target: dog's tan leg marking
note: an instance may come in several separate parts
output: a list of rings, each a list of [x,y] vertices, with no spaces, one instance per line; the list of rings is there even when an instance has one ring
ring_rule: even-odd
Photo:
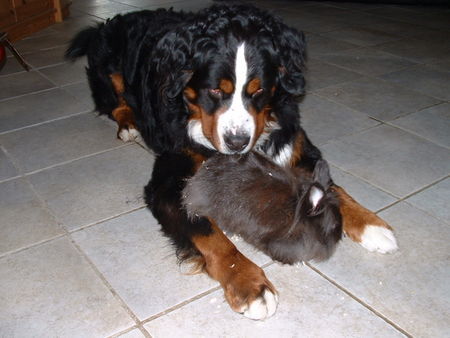
[[[276,309],[278,301],[277,293],[274,287],[264,274],[264,271],[238,251],[234,244],[229,240],[217,226],[213,224],[213,233],[209,235],[198,235],[193,237],[193,242],[204,258],[205,262],[205,271],[214,279],[219,281],[224,290],[225,297],[233,310],[237,312],[242,313],[247,317],[252,319],[259,320],[264,319],[273,315]]]
[[[136,128],[134,114],[132,110],[128,105],[123,96],[124,90],[124,84],[122,75],[118,73],[115,73],[110,75],[113,87],[117,96],[118,100],[118,106],[112,111],[112,115],[118,125],[118,129],[117,136],[125,142],[133,141],[140,135]]]
[[[397,242],[392,229],[388,224],[374,213],[362,206],[357,202],[342,188],[338,186],[334,186],[334,189],[338,194],[340,202],[340,210],[342,215],[344,232],[354,241],[359,243],[365,248],[370,251],[376,251],[382,253],[388,253],[396,251],[398,249]]]

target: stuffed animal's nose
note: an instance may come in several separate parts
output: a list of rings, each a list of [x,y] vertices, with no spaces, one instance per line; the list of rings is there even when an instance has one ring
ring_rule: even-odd
[[[238,153],[242,151],[246,148],[250,141],[250,136],[246,135],[248,134],[242,134],[238,133],[236,134],[226,134],[224,138],[225,143],[230,151]]]

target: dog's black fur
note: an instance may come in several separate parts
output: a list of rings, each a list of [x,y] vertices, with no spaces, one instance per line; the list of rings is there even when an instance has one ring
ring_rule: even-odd
[[[305,43],[303,34],[287,26],[265,11],[247,5],[216,5],[196,13],[177,12],[172,10],[143,11],[117,16],[112,19],[80,32],[72,41],[66,53],[66,58],[73,60],[87,54],[88,64],[87,73],[97,111],[109,116],[118,103],[109,75],[115,73],[123,74],[125,85],[125,99],[134,111],[137,127],[149,147],[157,153],[178,152],[183,149],[193,147],[202,151],[206,150],[187,135],[187,124],[191,113],[187,107],[183,89],[188,85],[196,90],[199,96],[197,100],[212,115],[219,105],[226,104],[228,98],[224,97],[219,103],[207,93],[206,88],[216,88],[219,79],[232,77],[235,52],[238,44],[245,42],[251,59],[251,72],[262,79],[266,92],[252,103],[257,110],[266,104],[270,104],[281,128],[271,133],[269,140],[263,144],[265,149],[272,147],[274,155],[300,131],[298,108],[295,98],[303,92],[304,87],[303,68]],[[313,146],[314,157],[318,157],[318,150]],[[274,88],[275,92],[271,94],[269,89]]]
[[[335,250],[336,246],[342,235],[342,225],[338,199],[335,193],[330,190],[331,180],[327,163],[323,160],[318,160],[312,176],[290,168],[282,168],[261,155],[252,152],[247,154],[229,156],[218,154],[208,160],[188,182],[184,190],[183,201],[185,207],[192,218],[196,218],[200,215],[210,217],[222,225],[222,229],[241,235],[243,239],[261,250],[277,261],[289,264],[313,259],[319,261],[329,258]]]

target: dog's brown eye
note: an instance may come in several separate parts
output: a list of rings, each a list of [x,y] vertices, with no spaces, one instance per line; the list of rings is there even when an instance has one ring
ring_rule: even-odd
[[[222,90],[220,89],[209,89],[209,94],[213,97],[218,99],[222,97]]]
[[[263,93],[264,89],[261,88],[257,90],[252,94],[252,98],[256,98],[257,97]]]

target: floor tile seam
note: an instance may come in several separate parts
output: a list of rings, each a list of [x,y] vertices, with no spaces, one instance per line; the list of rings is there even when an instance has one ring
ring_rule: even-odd
[[[306,266],[310,269],[329,283],[344,293],[379,318],[396,330],[405,336],[411,338],[413,337],[413,335],[390,319],[368,303],[361,299],[356,295],[333,279],[309,263],[307,261]]]
[[[64,223],[52,210],[49,206],[45,199],[40,195],[31,182],[28,177],[22,176],[21,179],[26,183],[28,187],[32,192],[34,196],[40,203],[39,207],[44,210],[52,217],[61,233],[58,235],[53,236],[31,244],[10,252],[12,254],[30,249],[31,248],[40,246],[46,243],[69,235],[69,233]]]
[[[45,245],[50,242],[58,240],[64,237],[68,237],[69,233],[65,232],[64,233],[50,237],[45,239],[17,249],[5,252],[0,254],[0,260],[2,260],[20,253],[25,251]]]
[[[334,84],[324,86],[316,89],[312,89],[312,90],[307,88],[305,91],[305,95],[309,93],[313,93],[315,94],[319,91],[330,88],[336,86],[338,86],[350,83],[356,81],[358,81],[364,78],[370,77],[370,76],[359,74],[361,73],[352,72],[359,76],[358,77],[358,78],[347,80]],[[341,67],[330,64],[324,61],[318,60],[319,61],[333,67],[339,68],[344,71],[348,72],[348,70]],[[306,61],[306,66],[304,75],[308,75],[308,61]],[[308,85],[308,79],[306,79],[306,85]]]
[[[342,23],[343,27],[340,28],[322,32],[320,33],[327,33],[335,31],[337,31],[348,28],[364,28],[373,25],[370,23],[365,24],[363,23],[351,23],[347,24],[343,22]],[[356,12],[353,14],[365,14],[373,17],[374,18],[380,18],[389,20],[394,23],[396,22],[399,23],[405,23],[401,21],[400,21],[390,18],[381,17],[373,14],[374,13],[367,12],[367,10],[361,10],[361,11],[353,9],[345,9],[346,11],[351,12]],[[395,37],[404,38],[404,36],[394,35],[392,33],[377,29],[379,31]],[[326,19],[326,15],[321,15],[318,15]],[[394,41],[389,41],[391,42],[398,41],[396,40],[392,40]]]
[[[318,92],[319,90],[329,88],[336,85],[331,85],[333,86],[328,86],[317,90],[318,91],[312,91],[306,93],[305,96],[306,98],[306,95],[311,94],[325,100],[333,103],[341,107],[349,110],[356,113],[365,115],[366,116],[371,119],[373,119],[381,123],[385,123],[383,122],[385,121],[374,118],[366,113],[356,109],[348,106],[349,105],[344,104],[333,99],[335,97],[328,97],[323,95]],[[351,82],[353,81],[347,81],[340,83],[342,84]],[[300,106],[300,115],[302,110]]]
[[[29,95],[42,93],[48,91],[56,89],[54,88],[59,88],[59,86],[54,86],[40,90],[29,92],[23,94],[12,96],[5,98],[0,98],[0,103],[2,103],[6,101],[23,97]],[[5,77],[9,75],[5,75],[4,77]],[[52,85],[54,84],[52,83],[51,83]],[[12,75],[14,75],[13,73]]]
[[[211,294],[222,289],[223,288],[219,285],[216,286],[211,288],[185,300],[164,310],[159,312],[144,319],[139,323],[144,326],[146,324],[164,316],[169,314],[182,308],[188,305],[206,297]],[[224,298],[224,302],[226,302],[225,300]]]
[[[370,13],[366,13],[376,17],[386,19],[392,21],[398,22],[400,23],[414,25],[419,27],[420,28],[424,28],[429,29],[442,31],[445,32],[443,30],[434,28],[430,26],[428,26],[424,24],[419,24],[415,21],[414,23],[411,23],[411,21],[406,21],[402,20],[401,21],[402,17],[397,17],[393,18],[382,14]],[[420,14],[414,11],[411,11],[411,13]]]
[[[17,173],[16,177],[17,176],[22,177],[23,175],[23,170],[22,168],[16,160],[8,151],[6,147],[0,142],[0,150],[5,154],[7,159],[10,161]],[[0,140],[1,142],[1,138]]]
[[[49,166],[37,169],[32,171],[26,172],[25,172],[20,176],[25,177],[31,176],[51,169],[52,169],[64,166],[75,162],[93,157],[100,155],[130,146],[132,145],[130,144],[122,144],[124,145],[120,145],[113,147],[112,147],[96,152],[88,154],[68,160],[61,162],[56,163]]]
[[[420,65],[426,65],[423,63],[419,63],[416,61],[414,61],[415,64],[407,66],[406,65],[399,68],[394,71],[390,71],[379,73],[374,73],[370,74],[364,73],[353,68],[348,67],[334,63],[332,62],[334,61],[325,61],[321,59],[319,59],[319,61],[327,63],[331,65],[339,67],[345,69],[345,70],[354,72],[363,75],[363,76],[379,78],[377,77],[381,76],[386,75],[394,72],[403,71],[412,67],[414,67]],[[383,51],[379,51],[388,55],[409,62],[414,62],[412,61],[400,56],[396,56],[392,54],[386,53]],[[344,51],[354,50],[358,50],[356,48],[354,49],[349,49]],[[363,48],[371,48],[369,47],[360,47]]]
[[[389,121],[385,122],[385,124],[390,126],[401,130],[405,132],[413,135],[421,139],[431,143],[435,145],[445,149],[450,150],[450,146],[447,146],[443,144],[441,144],[435,141],[430,139],[425,136],[418,133],[412,130],[406,128],[402,126],[393,123],[391,122],[396,120],[391,120],[393,121]],[[414,112],[416,113],[422,111],[421,109],[420,111]],[[404,115],[406,116],[410,115],[409,113],[408,115]]]
[[[402,55],[398,55],[393,53],[389,51],[386,51],[378,47],[384,46],[383,45],[388,43],[392,43],[392,41],[388,41],[390,42],[384,42],[374,45],[370,46],[366,46],[366,48],[368,48],[376,50],[387,54],[394,57],[401,58],[407,61],[412,62],[416,64],[426,64],[423,62],[419,61],[412,58],[409,58]],[[407,37],[403,37],[401,40],[405,40],[410,39]],[[399,40],[396,40],[397,43]]]
[[[385,34],[389,37],[388,41],[372,43],[370,44],[365,44],[361,45],[354,42],[350,42],[342,39],[340,38],[333,37],[332,39],[342,42],[350,43],[361,47],[369,48],[373,48],[382,44],[389,43],[394,43],[405,39],[405,36],[395,35],[393,33],[387,32],[380,30],[374,29],[378,32]],[[334,30],[332,30],[337,32],[342,31],[349,28],[352,29],[357,29],[364,28],[367,26],[361,24],[355,25],[356,24],[352,24],[350,25],[349,25],[344,28]],[[326,32],[329,33],[331,32]],[[325,37],[327,36],[322,36]],[[329,38],[331,37],[326,37]]]
[[[428,69],[428,71],[432,71],[437,73],[441,73],[444,75],[448,75],[449,71],[442,70],[436,69],[436,66],[432,66],[439,62],[439,61],[434,60],[436,61],[430,61],[418,62],[416,61],[414,65],[405,68],[413,70],[423,68]],[[383,80],[385,79],[379,77],[383,76],[396,73],[401,71],[403,70],[396,70],[380,75],[373,75],[378,79],[379,79]],[[445,61],[446,57],[442,57],[441,59],[443,59],[440,61]],[[407,58],[401,57],[402,58],[406,59]],[[390,82],[389,80],[384,80],[387,81]]]
[[[56,87],[61,89],[61,87],[73,84],[79,82],[79,80],[62,84],[59,84],[54,81],[49,77],[40,71],[44,69],[35,69],[37,70],[33,70],[38,73],[44,78],[51,83]]]
[[[43,70],[57,66],[60,66],[65,64],[69,64],[72,62],[70,61],[62,60],[64,61],[61,61],[54,63],[42,66],[33,66],[31,63],[32,68],[36,70]],[[60,85],[59,85],[60,87],[62,86]]]
[[[0,136],[1,136],[31,128],[37,127],[59,121],[90,113],[93,111],[87,109],[81,112],[75,113],[69,115],[63,116],[58,117],[44,121],[32,124],[27,125],[20,127],[11,129],[4,131],[0,131]]]
[[[325,97],[327,96],[320,95],[319,91],[326,89],[329,89],[333,87],[345,85],[349,83],[359,81],[362,79],[366,79],[375,80],[383,82],[388,85],[410,92],[412,94],[418,94],[426,97],[432,99],[440,101],[433,103],[425,107],[428,107],[444,103],[449,101],[447,100],[429,95],[405,86],[394,83],[379,77],[379,76],[364,75],[359,78],[347,81],[317,89],[309,92],[321,97],[327,99],[336,103],[340,102],[333,101],[331,97]],[[340,103],[342,105],[359,112],[364,114],[370,117],[370,115],[366,113],[360,111],[347,106],[347,105]],[[410,111],[413,113],[427,108],[419,108],[419,110]],[[386,73],[385,75],[391,73]],[[393,73],[395,72],[390,72]]]
[[[9,182],[14,180],[19,179],[23,177],[23,175],[17,175],[15,176],[14,176],[3,179],[0,180],[0,185],[4,183]]]
[[[86,229],[102,223],[125,215],[142,209],[146,208],[146,206],[142,206],[119,214],[111,217],[100,220],[73,230],[69,230],[64,222],[59,219],[53,212],[51,208],[46,203],[35,189],[31,182],[27,182],[31,185],[33,191],[38,198],[40,202],[44,201],[43,203],[46,205],[45,209],[56,221],[59,227],[63,233],[56,235],[28,245],[20,248],[2,253],[0,253],[0,260],[8,256],[40,246],[52,241],[57,240],[63,237],[68,237],[72,234]]]
[[[79,226],[73,229],[66,229],[69,235],[70,234],[71,235],[88,229],[100,224],[122,217],[135,212],[146,208],[147,207],[144,203],[144,205],[139,206],[123,212],[97,220],[93,222]]]
[[[108,338],[118,338],[125,334],[126,334],[134,330],[138,330],[147,338],[152,338],[152,337],[144,327],[140,324],[136,324],[124,330],[122,330],[112,335],[107,337]]]
[[[364,14],[371,14],[366,12],[367,11],[373,9],[383,8],[384,7],[383,4],[378,5],[381,7],[374,7],[366,9],[351,9],[344,7],[339,7],[339,3],[329,3],[326,5],[333,7],[334,7],[345,10],[351,11],[355,11],[359,14],[363,13]],[[371,5],[373,5],[372,3]]]
[[[331,161],[331,165],[335,167],[341,171],[354,177],[358,179],[384,193],[396,199],[397,200],[399,200],[403,197],[399,196],[398,196],[391,192],[386,190],[382,187],[381,187],[365,178],[360,176],[355,173],[354,173],[347,169],[341,167],[337,164]],[[377,212],[381,211],[380,210],[384,209],[384,207],[376,211]],[[391,204],[394,204],[398,201],[394,202]]]
[[[213,287],[206,291],[202,292],[171,307],[147,318],[142,320],[140,324],[144,325],[150,322],[166,315],[173,312],[201,299],[202,299],[215,292],[223,289],[221,285],[216,285],[218,286]],[[264,270],[264,269],[275,264],[272,260],[268,262],[261,265],[260,268]],[[226,303],[226,299],[223,299],[223,302]]]
[[[137,325],[141,324],[136,314],[132,310],[121,296],[118,291],[116,291],[92,260],[90,258],[87,253],[86,254],[69,233],[68,238],[77,251],[81,257],[90,267],[96,276],[97,276],[112,295],[113,297],[120,305],[135,323]]]
[[[65,234],[69,234],[69,233],[62,219],[59,218],[53,211],[46,200],[46,199],[41,196],[32,183],[29,176],[25,177],[23,177],[23,179],[36,197],[41,205],[41,208],[45,210],[54,220],[57,224],[59,229]]]
[[[377,122],[376,124],[352,131],[343,135],[338,136],[330,139],[322,143],[318,143],[316,144],[319,149],[325,146],[334,142],[339,141],[344,138],[354,136],[380,126],[385,124],[383,122],[369,117],[368,119]]]
[[[445,224],[450,225],[450,221],[448,220],[443,219],[420,207],[414,204],[407,200],[405,200],[404,203],[411,207],[420,211],[426,214],[430,217],[439,222],[443,222]]]
[[[26,56],[33,53],[37,53],[49,50],[58,48],[59,47],[67,46],[67,45],[70,41],[68,38],[67,42],[59,44],[54,45],[50,47],[48,47],[37,49],[28,49],[30,50],[25,49],[25,51],[21,51],[20,48],[21,47],[18,47],[19,51],[26,61]],[[55,35],[62,34],[59,32],[57,32]],[[20,40],[23,41],[31,41],[29,40]]]
[[[140,329],[139,328],[138,324],[136,324],[132,326],[127,328],[128,329],[121,330],[111,335],[106,337],[107,338],[117,338],[136,329]]]
[[[10,75],[22,74],[23,73],[28,72],[25,69],[21,68],[19,69],[21,70],[10,72],[12,73],[1,74],[0,72],[0,79],[1,79]],[[32,69],[34,69],[33,67]]]
[[[402,202],[405,202],[409,204],[407,200],[408,199],[413,196],[420,193],[425,190],[432,187],[432,186],[436,185],[441,182],[450,177],[450,175],[448,174],[447,174],[442,177],[439,178],[428,184],[427,184],[420,188],[400,198],[396,201],[378,210],[377,213],[381,212],[393,206]],[[441,220],[435,216],[431,215],[432,216],[437,219]],[[418,209],[423,210],[417,207],[414,208]]]
[[[417,89],[412,88],[407,86],[395,83],[388,80],[383,79],[381,76],[375,76],[374,78],[385,82],[393,86],[407,90],[414,94],[418,94],[430,98],[441,101],[441,103],[450,101],[448,100],[450,99],[434,96],[433,96],[428,93],[423,92]],[[383,74],[383,76],[394,73],[396,72],[390,72],[392,73]]]
[[[369,120],[373,120],[379,123],[359,129],[344,135],[339,136],[329,140],[323,143],[319,144],[319,149],[328,145],[338,142],[347,137],[354,136],[370,130],[376,128],[377,128],[382,126],[386,124],[381,120],[375,119],[361,112],[360,112],[353,109],[352,110],[357,112],[361,114],[361,113],[367,116]],[[335,103],[340,104],[337,102],[332,101]]]
[[[440,101],[432,103],[431,103],[422,107],[417,110],[401,113],[396,116],[392,119],[384,119],[368,115],[369,117],[370,118],[379,122],[386,125],[392,126],[391,123],[397,120],[408,116],[414,114],[422,112],[424,110],[437,106],[444,104],[449,103],[450,101]]]

